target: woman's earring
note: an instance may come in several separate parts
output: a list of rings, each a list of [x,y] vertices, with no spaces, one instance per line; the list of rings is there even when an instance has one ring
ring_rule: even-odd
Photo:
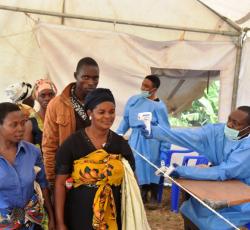
[[[93,117],[89,116],[89,120],[92,120],[92,118]]]

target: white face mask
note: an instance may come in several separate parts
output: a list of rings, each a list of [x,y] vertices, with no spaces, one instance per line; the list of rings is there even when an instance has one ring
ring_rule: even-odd
[[[227,138],[231,140],[239,140],[242,136],[239,136],[239,133],[248,128],[249,126],[246,127],[241,130],[237,130],[230,128],[226,125],[225,125],[224,129],[224,133]],[[244,136],[245,135],[247,134],[242,135]]]
[[[147,98],[151,96],[151,93],[149,91],[141,90],[141,94],[140,95],[145,98]]]

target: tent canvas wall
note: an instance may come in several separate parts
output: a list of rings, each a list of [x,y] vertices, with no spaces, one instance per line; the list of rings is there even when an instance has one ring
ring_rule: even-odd
[[[73,74],[77,60],[84,56],[91,56],[97,59],[101,69],[100,86],[108,87],[112,89],[118,101],[118,115],[121,115],[124,104],[128,97],[139,91],[140,84],[144,76],[150,73],[152,68],[207,70],[219,70],[221,83],[219,120],[225,120],[231,109],[231,101],[233,93],[237,47],[241,28],[230,21],[226,21],[196,0],[162,0],[156,2],[152,0],[134,2],[133,0],[119,1],[112,0],[106,1],[81,0],[63,1],[32,1],[24,0],[22,1],[8,1],[8,6],[15,6],[24,7],[35,10],[36,14],[28,13],[33,10],[15,9],[8,11],[4,10],[0,12],[1,34],[0,40],[2,68],[0,70],[1,77],[0,92],[0,100],[4,101],[3,89],[11,83],[22,80],[33,83],[37,79],[49,74],[50,78],[55,81],[61,90],[65,84],[73,80]],[[78,15],[81,19],[75,19],[63,17],[54,17],[46,15],[46,11],[59,13],[64,12],[66,16]],[[244,93],[246,85],[240,85],[241,89],[237,94],[241,104],[249,104]],[[240,73],[245,83],[250,84],[247,80],[250,70],[244,67]],[[243,54],[243,64],[250,58],[248,49]],[[25,11],[26,13],[14,12],[13,10]],[[0,1],[0,4],[6,4],[6,1]],[[98,17],[106,20],[94,20]],[[55,26],[62,23],[67,26]],[[39,15],[36,10],[42,10]],[[50,24],[40,24],[45,21]]]
[[[150,73],[152,68],[168,68],[198,70],[220,70],[222,107],[224,112],[228,107],[230,110],[231,101],[227,99],[231,97],[233,78],[227,76],[233,76],[234,72],[234,65],[230,65],[235,62],[236,50],[234,44],[227,42],[209,42],[187,41],[178,41],[160,42],[147,40],[134,36],[122,33],[108,31],[94,30],[84,30],[46,24],[42,24],[37,27],[36,33],[46,64],[47,68],[52,79],[61,87],[73,80],[73,73],[77,60],[82,57],[83,53],[88,56],[92,56],[100,63],[101,75],[99,86],[111,88],[117,100],[118,115],[122,115],[123,107],[129,97],[134,94],[139,93],[140,85],[144,76]],[[166,91],[168,85],[166,81],[165,88],[162,84],[162,91]],[[189,90],[183,89],[186,94]]]

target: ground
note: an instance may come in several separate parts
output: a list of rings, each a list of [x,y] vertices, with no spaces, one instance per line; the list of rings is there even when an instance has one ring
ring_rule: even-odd
[[[159,209],[155,210],[150,210],[146,209],[148,220],[149,223],[152,230],[183,230],[183,220],[180,214],[179,213],[177,214],[170,211],[170,189],[171,188],[167,187],[164,190],[163,199],[162,203]]]

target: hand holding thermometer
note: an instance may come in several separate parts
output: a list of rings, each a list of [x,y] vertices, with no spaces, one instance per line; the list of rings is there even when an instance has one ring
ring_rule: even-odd
[[[143,121],[146,127],[146,131],[147,129],[149,136],[151,132],[151,127],[152,113],[150,112],[140,112],[142,113],[138,113],[138,120],[139,120]]]

